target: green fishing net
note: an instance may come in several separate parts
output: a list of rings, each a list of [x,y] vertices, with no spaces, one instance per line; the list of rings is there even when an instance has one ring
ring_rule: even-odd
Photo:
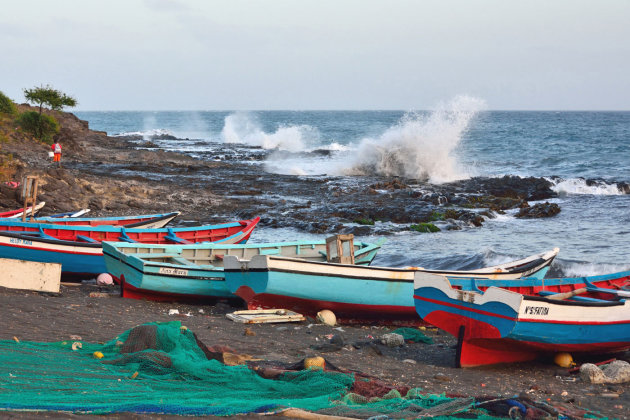
[[[423,333],[417,329],[406,327],[402,327],[404,328],[399,328],[393,331],[392,332],[403,336],[404,340],[409,341],[426,343],[427,344],[432,344],[433,342],[432,338],[427,336]]]
[[[284,373],[275,379],[265,379],[246,366],[227,366],[216,360],[209,360],[194,334],[177,322],[147,324],[155,326],[153,337],[135,334],[135,328],[104,344],[68,341],[51,343],[0,341],[0,410],[45,410],[100,414],[118,412],[155,413],[189,415],[230,415],[273,411],[288,407],[300,408],[308,411],[334,410],[349,415],[356,410],[356,417],[410,411],[416,412],[453,400],[442,396],[428,397],[412,391],[404,398],[399,394],[388,395],[387,398],[369,399],[350,393],[355,377],[351,374],[318,370],[304,370]]]

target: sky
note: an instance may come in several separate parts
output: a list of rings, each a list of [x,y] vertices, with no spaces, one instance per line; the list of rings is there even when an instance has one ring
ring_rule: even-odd
[[[493,0],[224,0],[4,0],[0,9],[0,90],[16,101],[23,102],[23,89],[46,83],[75,97],[80,102],[76,110],[205,110],[427,109],[457,95],[469,95],[486,101],[488,109],[517,110],[630,110],[630,1],[531,0],[525,1]]]

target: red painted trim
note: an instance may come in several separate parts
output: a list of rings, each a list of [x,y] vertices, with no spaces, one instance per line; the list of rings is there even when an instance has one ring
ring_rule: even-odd
[[[334,302],[285,296],[265,293],[257,294],[249,287],[242,286],[234,293],[247,302],[248,309],[267,308],[281,308],[290,309],[308,316],[316,317],[317,312],[326,309],[333,311],[339,321],[345,323],[364,322],[369,321],[387,324],[404,325],[427,325],[419,318],[413,306],[374,305],[358,304],[342,302]]]
[[[630,324],[630,320],[614,321],[609,322],[591,321],[564,321],[556,320],[534,319],[527,319],[519,318],[519,322],[542,323],[556,324],[579,325],[621,325]]]
[[[147,300],[161,302],[188,301],[198,302],[205,300],[227,300],[234,299],[241,300],[235,296],[231,298],[222,296],[201,295],[189,294],[184,294],[154,291],[138,288],[125,281],[122,290],[122,296],[125,298],[130,298],[140,300]],[[116,280],[120,283],[120,278]]]
[[[512,317],[505,316],[490,312],[472,308],[448,302],[418,296],[414,294],[414,299],[420,300],[444,306],[450,307],[475,313],[487,316],[490,316],[498,318],[505,319],[512,321],[516,321],[516,318]]]

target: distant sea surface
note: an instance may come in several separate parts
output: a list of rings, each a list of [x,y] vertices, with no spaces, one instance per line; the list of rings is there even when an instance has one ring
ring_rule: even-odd
[[[275,111],[227,112],[211,111],[152,112],[139,111],[117,112],[76,112],[77,116],[89,122],[90,128],[105,131],[110,135],[134,135],[147,139],[157,135],[152,147],[186,153],[201,159],[216,160],[227,159],[249,165],[262,165],[266,172],[303,176],[335,176],[356,183],[365,175],[399,176],[439,183],[472,177],[493,177],[505,175],[544,177],[553,180],[562,212],[555,217],[536,220],[515,219],[512,212],[486,221],[483,227],[427,234],[404,232],[389,236],[375,263],[381,265],[412,265],[430,268],[457,268],[495,264],[557,247],[561,250],[550,274],[560,276],[595,275],[630,269],[630,195],[622,193],[616,185],[630,182],[630,112],[510,112],[484,111],[482,104],[472,98],[460,97],[432,111],[413,112],[397,111]],[[309,234],[288,229],[260,228],[252,237],[251,242],[314,238]],[[140,140],[139,147],[147,147]]]

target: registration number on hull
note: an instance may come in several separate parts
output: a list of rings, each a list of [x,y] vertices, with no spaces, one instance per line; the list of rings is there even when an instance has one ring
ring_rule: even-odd
[[[161,274],[171,275],[182,276],[188,276],[188,270],[182,269],[173,268],[165,267],[160,267],[159,272]]]
[[[10,243],[15,244],[32,245],[32,241],[28,240],[21,239],[17,238],[10,238]]]
[[[525,314],[532,315],[548,315],[549,311],[549,307],[535,306],[526,306],[525,309]]]

